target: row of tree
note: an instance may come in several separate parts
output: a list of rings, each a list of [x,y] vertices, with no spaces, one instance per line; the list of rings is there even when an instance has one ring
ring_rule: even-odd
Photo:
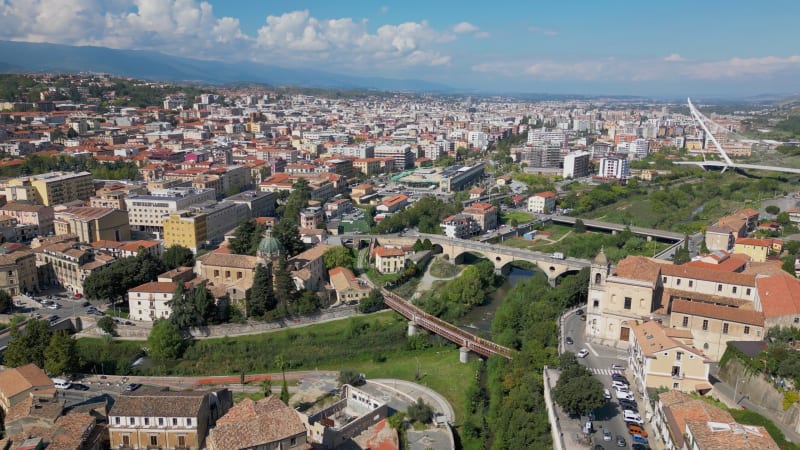
[[[32,363],[43,369],[47,373],[53,376],[57,376],[74,373],[77,369],[79,363],[75,340],[64,330],[53,332],[48,321],[44,320],[28,320],[21,329],[16,323],[11,326],[9,342],[3,356],[3,364],[9,367],[17,367]]]

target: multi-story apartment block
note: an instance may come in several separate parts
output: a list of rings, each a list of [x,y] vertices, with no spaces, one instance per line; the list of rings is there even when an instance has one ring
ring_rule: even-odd
[[[273,217],[275,213],[276,194],[272,192],[266,192],[254,190],[249,190],[227,197],[222,201],[233,203],[242,204],[248,207],[250,217]]]
[[[462,211],[462,213],[471,216],[476,221],[483,231],[496,229],[498,226],[498,214],[497,207],[489,203],[474,203]]]
[[[443,219],[440,225],[445,235],[449,237],[462,239],[479,234],[481,230],[480,226],[471,215],[463,214],[454,214]]]
[[[81,242],[90,243],[100,240],[127,241],[131,239],[130,229],[127,212],[117,209],[90,207],[77,207],[61,210],[55,213],[54,227],[56,235],[76,234]]]
[[[630,170],[628,158],[616,157],[605,157],[600,159],[600,166],[598,172],[598,176],[602,178],[613,179],[619,179],[623,180],[630,177]]]
[[[327,149],[327,153],[353,158],[362,159],[373,158],[375,153],[375,146],[371,144],[359,143],[361,144],[345,145],[338,145],[332,146]]]
[[[179,245],[189,248],[194,252],[206,245],[222,239],[226,233],[235,228],[242,219],[249,217],[250,211],[246,205],[242,203],[210,201],[202,204],[197,204],[185,210],[179,211],[169,215],[163,221],[163,226],[165,246],[170,247],[174,245]]]
[[[169,303],[172,299],[173,295],[177,288],[177,283],[169,282],[149,282],[131,289],[128,292],[128,301],[131,320],[148,321],[154,321],[157,319],[168,319],[171,314],[172,310]]]
[[[407,144],[401,145],[376,145],[374,152],[376,158],[391,158],[394,162],[394,168],[402,170],[413,167],[414,157],[411,150],[411,146]]]
[[[782,248],[782,242],[776,239],[737,238],[734,241],[734,253],[739,254],[744,254],[750,257],[751,261],[756,262],[765,262],[768,256],[773,249],[779,253]]]
[[[556,193],[549,191],[540,192],[528,198],[527,205],[527,210],[530,212],[542,214],[550,214],[555,210],[556,202]]]
[[[126,210],[125,197],[129,195],[143,195],[147,194],[146,186],[138,185],[115,183],[101,188],[96,191],[94,196],[89,199],[89,206],[99,208],[111,208],[115,209]]]
[[[129,221],[132,229],[140,231],[163,233],[163,220],[165,216],[180,210],[186,209],[191,206],[198,203],[215,200],[216,196],[214,190],[210,189],[180,188],[169,188],[167,189],[153,189],[149,195],[136,195],[125,198],[126,207],[129,213]]]
[[[29,251],[19,251],[0,255],[0,289],[12,296],[27,292],[33,292],[38,291],[39,287],[35,254]]]
[[[579,178],[587,176],[589,173],[590,152],[578,151],[576,152],[571,152],[564,156],[562,178]]]
[[[48,206],[19,202],[13,202],[0,207],[0,214],[16,218],[19,224],[33,225],[38,227],[38,233],[41,235],[46,235],[54,232],[54,211],[52,207]]]
[[[91,173],[87,172],[50,172],[44,174],[27,177],[22,177],[9,181],[9,185],[14,186],[22,186],[29,185],[35,190],[37,203],[49,206],[65,203],[76,200],[88,200],[94,193]]]
[[[353,167],[358,170],[362,173],[367,176],[371,176],[377,174],[381,172],[381,160],[374,158],[362,158],[353,160]]]
[[[88,245],[74,242],[62,242],[42,246],[35,249],[36,263],[40,285],[44,287],[55,286],[61,287],[73,293],[83,293],[83,282],[87,276],[109,264],[115,259],[111,256],[97,251]]]

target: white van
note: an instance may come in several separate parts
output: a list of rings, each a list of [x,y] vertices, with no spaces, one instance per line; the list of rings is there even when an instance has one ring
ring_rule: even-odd
[[[71,383],[69,380],[57,378],[53,378],[52,380],[54,384],[54,387],[58,389],[69,389],[71,385]]]

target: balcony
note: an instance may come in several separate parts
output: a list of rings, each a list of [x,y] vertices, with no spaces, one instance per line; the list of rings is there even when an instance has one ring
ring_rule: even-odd
[[[672,379],[680,380],[684,379],[685,374],[674,374],[670,377],[672,377]]]

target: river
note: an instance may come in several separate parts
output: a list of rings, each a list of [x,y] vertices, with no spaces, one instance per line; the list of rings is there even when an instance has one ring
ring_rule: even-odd
[[[512,266],[510,273],[506,276],[502,285],[490,296],[490,300],[483,305],[474,308],[467,314],[459,320],[459,327],[468,332],[487,338],[491,337],[491,327],[495,312],[503,302],[506,296],[511,289],[518,281],[529,278],[534,275],[535,271]]]

